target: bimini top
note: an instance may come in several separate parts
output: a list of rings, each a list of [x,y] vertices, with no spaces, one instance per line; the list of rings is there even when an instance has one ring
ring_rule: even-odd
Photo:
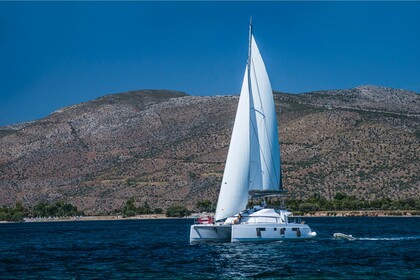
[[[270,217],[274,217],[278,218],[281,216],[273,209],[262,209],[262,210],[255,212],[249,215],[251,217],[259,216]]]

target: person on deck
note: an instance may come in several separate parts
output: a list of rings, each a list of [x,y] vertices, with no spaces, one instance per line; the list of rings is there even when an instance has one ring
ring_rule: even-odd
[[[233,220],[233,224],[239,224],[241,220],[242,217],[241,214],[238,214],[238,217]]]
[[[265,208],[267,205],[265,200],[263,200],[261,206],[263,208]]]

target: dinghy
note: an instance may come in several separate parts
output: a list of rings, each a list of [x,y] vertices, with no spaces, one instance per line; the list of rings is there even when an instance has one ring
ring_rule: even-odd
[[[334,233],[333,236],[336,239],[343,239],[353,241],[357,239],[351,235],[347,235],[342,233]]]

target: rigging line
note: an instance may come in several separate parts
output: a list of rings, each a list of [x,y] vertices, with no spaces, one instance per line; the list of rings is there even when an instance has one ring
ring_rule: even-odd
[[[251,57],[251,64],[254,71],[254,75],[256,83],[257,90],[258,92],[258,96],[261,106],[263,113],[264,111],[263,104],[261,98],[258,81],[256,74],[255,67],[255,63],[253,63],[253,59]],[[263,155],[263,159],[266,167],[267,167],[268,173],[270,180],[271,184],[273,184],[273,187],[277,187],[276,185],[276,181],[273,182],[273,178],[266,160],[265,157],[264,153],[260,153]],[[264,116],[263,121],[265,126],[266,136],[267,137],[270,150],[271,151],[273,150],[271,144],[269,135],[267,133],[267,126],[266,122],[265,115],[262,116]],[[275,168],[274,160],[272,152],[270,152],[271,159],[272,165],[270,166]],[[276,180],[280,179],[277,176],[276,172],[274,172],[275,178]],[[261,143],[260,145],[260,151],[261,149]],[[255,108],[255,103],[254,106]],[[276,124],[277,126],[277,121]]]
[[[256,152],[252,152],[252,143],[256,141],[258,144],[258,146],[260,146],[258,136],[258,130],[256,127],[256,122],[255,107],[252,96],[250,96],[250,105],[252,104],[252,106],[250,106],[250,117],[251,130],[252,130],[250,134],[250,146],[251,150],[250,157],[253,155],[258,158],[252,162],[255,162],[257,167],[258,165],[258,169],[261,170],[261,165],[260,150],[259,148]],[[252,187],[256,186],[255,182],[258,174],[262,174],[256,168],[252,168],[256,171],[251,175],[251,171],[249,174],[249,182],[250,182],[252,178],[253,184],[251,184],[251,189],[253,188]],[[250,89],[250,93],[252,94],[252,89]],[[260,181],[262,180],[257,180]],[[261,188],[262,190],[262,185]]]
[[[251,144],[255,141],[259,142],[258,143],[259,148],[260,146],[258,135],[258,130],[256,127],[256,120],[255,109],[255,105],[253,101],[252,92],[251,76],[249,72],[248,75],[248,86],[249,90],[250,114],[250,121],[252,132],[251,130],[250,137],[250,144]],[[254,182],[257,177],[258,174],[262,174],[256,170],[255,171],[251,176],[251,172],[248,173],[248,188],[249,186],[250,178]],[[259,170],[262,170],[261,169],[261,164],[260,149],[258,149],[256,157],[257,156],[258,157],[256,162],[258,163]],[[255,182],[251,185],[251,189],[255,186]],[[252,71],[251,70],[251,68],[249,64],[248,69],[248,71]],[[262,190],[262,176],[260,182]],[[251,150],[250,157],[254,154],[254,152],[253,154]],[[256,140],[252,141],[255,137]]]
[[[252,127],[253,133],[253,135],[251,136],[253,136],[257,139],[259,147],[261,147],[261,146],[259,142],[258,135],[258,130],[257,130],[255,125],[253,121],[251,119],[251,123],[250,121]],[[259,163],[260,168],[261,170],[261,163]],[[259,151],[259,156],[258,154],[259,158],[261,153]],[[256,173],[255,173],[254,176],[258,174]],[[255,180],[255,176],[253,179],[254,179],[253,181]],[[260,149],[258,150],[260,151]],[[261,158],[260,159],[261,161]],[[262,189],[262,186],[261,187]]]
[[[251,101],[253,106],[252,93],[251,82],[250,77],[251,65],[250,67],[251,62],[252,42],[252,17],[250,18],[249,31],[249,44],[247,66],[248,92],[249,106],[250,104],[250,109],[251,107]],[[248,188],[249,190],[250,174],[250,170],[248,169],[247,179],[248,183]],[[252,124],[251,113],[251,109],[250,110],[249,113],[250,113],[249,118],[250,123]],[[249,141],[250,146],[248,147],[251,147],[251,135],[248,136],[250,136]],[[249,154],[249,161],[251,161],[251,151]]]
[[[254,187],[256,186],[255,179],[256,178],[258,174],[258,170],[257,171],[254,167],[254,169],[255,170],[252,176],[250,172],[250,182],[252,182],[251,187],[249,187],[249,190],[253,190],[255,189]],[[256,162],[255,160],[254,165],[256,164],[260,165],[260,162]]]

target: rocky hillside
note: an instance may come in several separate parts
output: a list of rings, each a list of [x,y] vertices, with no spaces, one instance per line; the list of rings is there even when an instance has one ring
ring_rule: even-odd
[[[174,204],[185,204],[191,207],[199,200],[208,199],[216,201],[225,161],[238,100],[238,96],[196,97],[179,92],[147,90],[105,96],[96,100],[60,109],[44,119],[0,128],[0,206],[12,204],[18,201],[31,205],[41,200],[55,201],[62,198],[88,213],[107,213],[122,206],[127,199],[134,196],[139,204],[146,201],[153,207],[165,208]],[[337,191],[369,199],[384,197],[397,198],[420,197],[420,95],[408,91],[372,86],[363,86],[347,90],[322,91],[295,95],[276,92],[275,100],[279,116],[282,155],[283,183],[290,196],[304,198],[317,194],[331,199]]]
[[[367,85],[345,90],[328,90],[305,93],[301,95],[302,99],[301,102],[316,106],[331,108],[337,107],[351,109],[359,109],[375,111],[391,112],[409,114],[420,114],[420,110],[419,97],[416,93],[404,90]]]

